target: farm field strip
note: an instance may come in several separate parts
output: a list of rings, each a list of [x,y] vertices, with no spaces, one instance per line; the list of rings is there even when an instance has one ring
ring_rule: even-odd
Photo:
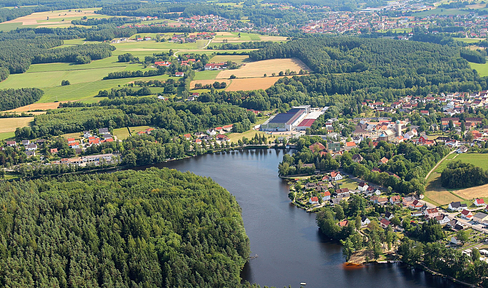
[[[272,73],[278,74],[281,71],[285,72],[287,70],[294,71],[298,73],[300,70],[309,71],[311,70],[300,60],[295,58],[287,58],[283,59],[277,59],[265,60],[247,63],[242,67],[238,69],[232,70],[226,70],[222,71],[218,74],[217,79],[228,79],[232,74],[239,78],[249,78],[262,77],[266,74],[271,77]]]
[[[21,128],[29,125],[34,119],[34,117],[18,117],[14,118],[0,118],[0,133],[10,132],[14,132],[17,128]]]

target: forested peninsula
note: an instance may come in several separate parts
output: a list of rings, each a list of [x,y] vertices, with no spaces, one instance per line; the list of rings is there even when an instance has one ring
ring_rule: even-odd
[[[211,179],[167,169],[152,168],[145,171],[125,171],[113,173],[61,177],[56,179],[47,178],[33,181],[0,182],[0,286],[5,287],[37,287],[41,286],[60,287],[240,287],[240,272],[250,253],[249,240],[245,232],[239,206],[233,196]]]

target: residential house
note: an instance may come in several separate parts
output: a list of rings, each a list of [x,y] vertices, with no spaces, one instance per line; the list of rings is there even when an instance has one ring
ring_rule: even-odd
[[[394,195],[390,197],[390,200],[389,200],[391,204],[399,204],[401,201],[401,196],[399,195]]]
[[[107,128],[99,128],[98,131],[98,133],[102,135],[105,134],[110,134],[109,129]]]
[[[446,224],[452,220],[446,215],[439,215],[435,217],[436,221],[440,224],[442,225]]]
[[[386,212],[385,213],[385,218],[389,220],[392,220],[390,219],[394,218],[394,214],[388,211]]]
[[[473,221],[481,224],[482,223],[485,221],[488,221],[488,214],[481,212],[476,213],[473,217],[472,216]]]
[[[386,229],[387,227],[391,225],[391,222],[385,218],[384,218],[380,220],[380,224],[382,228]]]
[[[17,145],[16,141],[6,141],[7,146],[11,147],[15,147]]]
[[[385,164],[390,160],[385,157],[384,156],[381,160],[380,158],[379,164]]]
[[[337,181],[342,180],[343,178],[341,174],[339,173],[341,172],[332,171],[330,174],[331,179]]]
[[[183,77],[184,76],[184,72],[175,72],[175,76],[178,77]]]
[[[451,202],[448,207],[449,210],[454,211],[462,211],[462,210],[467,208],[467,205],[465,204],[461,204],[461,202]]]
[[[23,146],[26,146],[30,144],[30,141],[28,140],[22,140],[21,143]]]
[[[423,204],[418,200],[414,200],[409,206],[410,209],[414,209],[416,210],[423,209],[421,208],[425,205]]]
[[[91,132],[89,131],[85,131],[83,132],[84,138],[88,138],[92,136]]]
[[[38,147],[37,144],[32,144],[32,143],[26,146],[26,148],[27,151],[32,151],[37,150]]]
[[[52,148],[51,150],[50,148],[50,153],[53,154],[57,154],[58,153],[58,149],[56,148]]]
[[[309,201],[311,205],[312,204],[319,204],[319,201],[318,197],[314,196],[312,197],[311,197]]]
[[[32,157],[36,155],[35,152],[36,151],[26,151],[26,153],[25,153],[27,157]]]
[[[466,146],[463,146],[459,147],[456,151],[456,153],[460,154],[465,153],[469,150],[468,149]]]
[[[406,196],[408,197],[403,197],[402,200],[402,205],[406,207],[410,207],[408,206],[413,203],[416,199],[414,196]]]
[[[341,189],[336,189],[335,192],[336,194],[341,195],[339,194],[349,193],[349,189],[347,188],[339,188]]]
[[[226,142],[230,141],[230,137],[229,139],[226,135],[222,134],[218,134],[216,137],[216,140],[219,141]]]
[[[412,211],[411,214],[412,217],[419,217],[424,215],[422,211],[420,210],[414,210],[416,211]]]
[[[348,151],[352,149],[357,147],[356,143],[354,142],[346,142],[344,148],[347,152]]]
[[[187,133],[189,134],[185,134],[182,136],[184,136],[186,140],[190,140],[191,138],[191,134]]]
[[[371,201],[375,204],[378,204],[383,205],[387,203],[388,202],[388,198],[386,197],[376,196],[376,195],[372,197],[371,196],[370,201]]]
[[[361,221],[361,226],[366,226],[372,222],[365,216],[362,216]]]
[[[452,236],[450,240],[450,244],[453,245],[460,245],[463,243],[454,236]]]
[[[484,199],[480,198],[478,198],[474,200],[474,205],[478,207],[481,207],[486,205],[484,201]]]
[[[424,216],[428,219],[429,219],[439,216],[439,212],[437,208],[432,208],[430,209],[425,209],[424,212]]]
[[[363,161],[364,158],[359,154],[356,154],[352,156],[352,160],[357,163],[361,163],[359,162]]]
[[[358,186],[358,190],[362,192],[366,192],[369,186],[365,182],[361,182]]]
[[[464,209],[465,210],[461,211],[460,217],[463,219],[468,220],[468,221],[472,219],[473,217],[473,213],[472,215],[471,211]]]
[[[337,223],[339,224],[336,224],[340,227],[344,227],[348,225],[349,223],[349,221],[348,220],[344,220]]]
[[[324,201],[329,201],[331,198],[331,193],[328,191],[323,192],[321,194],[323,202]]]
[[[208,135],[213,136],[214,136],[218,133],[214,130],[216,129],[209,129],[206,131]]]

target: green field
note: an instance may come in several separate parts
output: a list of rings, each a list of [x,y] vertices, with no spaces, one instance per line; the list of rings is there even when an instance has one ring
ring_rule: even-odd
[[[193,80],[211,80],[216,78],[216,76],[221,72],[218,70],[210,71],[200,71],[195,73],[195,78],[194,76]]]
[[[459,160],[463,162],[470,163],[487,171],[488,167],[488,154],[472,153],[463,153],[456,157],[455,160]]]
[[[476,70],[481,77],[488,76],[488,62],[484,64],[472,63],[470,63],[471,68]]]
[[[114,129],[113,132],[114,136],[116,136],[118,140],[122,140],[127,138],[129,137],[129,133],[126,127],[122,128]],[[143,131],[151,127],[147,126],[135,126],[133,127],[129,127],[133,136],[136,135],[137,132]]]
[[[453,38],[454,40],[464,42],[470,44],[475,43],[479,43],[480,41],[479,39],[467,38]]]
[[[8,79],[0,83],[0,89],[11,88],[34,87],[41,88],[45,93],[39,102],[42,103],[58,101],[69,101],[82,100],[90,102],[98,101],[93,96],[97,95],[99,90],[105,90],[124,85],[136,80],[164,80],[169,78],[169,75],[164,75],[149,77],[143,77],[103,80],[101,79],[106,76],[111,72],[130,70],[148,70],[152,68],[143,69],[143,65],[117,62],[117,56],[94,61],[88,64],[51,63],[47,64],[33,64],[26,73],[10,75]],[[65,86],[60,85],[62,80],[66,80],[70,81],[71,85]]]
[[[15,132],[2,132],[4,133],[0,133],[0,140],[4,140],[6,139],[13,138],[15,136]]]
[[[436,8],[438,9],[429,10],[413,13],[412,16],[419,17],[423,17],[433,15],[462,15],[469,14],[469,12],[465,10],[457,9],[450,9]]]

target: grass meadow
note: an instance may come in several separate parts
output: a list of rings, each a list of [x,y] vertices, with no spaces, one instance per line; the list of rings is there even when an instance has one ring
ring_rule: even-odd
[[[488,62],[484,64],[472,63],[470,63],[471,68],[476,70],[481,77],[488,76]]]

